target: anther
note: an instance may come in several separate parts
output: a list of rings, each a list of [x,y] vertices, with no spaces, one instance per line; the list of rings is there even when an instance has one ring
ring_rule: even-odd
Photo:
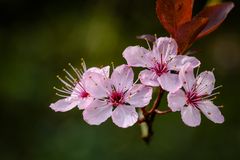
[[[154,34],[155,40],[157,40],[157,34],[156,33]]]
[[[220,85],[216,87],[212,90],[216,90],[223,87],[223,85]]]
[[[113,70],[115,69],[114,64],[114,62],[111,62],[111,63]]]
[[[83,58],[81,58],[82,63],[81,64],[85,73],[86,69],[87,71],[86,64]]]

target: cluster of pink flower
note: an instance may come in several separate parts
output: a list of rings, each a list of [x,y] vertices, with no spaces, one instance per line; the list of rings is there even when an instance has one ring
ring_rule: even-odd
[[[69,72],[65,71],[67,75],[64,79],[57,77],[65,85],[61,89],[55,88],[63,98],[49,106],[56,112],[63,112],[71,110],[76,106],[83,111],[83,119],[89,124],[94,125],[98,125],[105,121],[110,117],[117,126],[124,128],[134,125],[139,119],[139,115],[135,108],[144,108],[149,104],[152,98],[153,87],[159,87],[163,90],[168,92],[167,101],[168,99],[168,106],[172,112],[180,111],[183,122],[187,125],[193,127],[198,126],[201,121],[200,111],[209,119],[216,123],[223,123],[224,119],[218,107],[213,104],[212,100],[217,93],[211,93],[219,87],[214,88],[215,80],[213,72],[209,71],[203,72],[195,77],[194,74],[194,68],[200,67],[200,61],[194,57],[183,55],[177,55],[178,49],[177,43],[171,38],[164,37],[154,40],[152,48],[147,49],[139,46],[133,46],[127,47],[123,53],[123,57],[126,59],[127,63],[114,68],[110,77],[110,67],[108,66],[101,68],[94,67],[87,69],[85,62],[82,63],[83,70],[79,70],[70,65],[77,77],[72,76]],[[139,73],[139,77],[134,83],[134,73],[131,67],[139,67],[146,68]],[[138,83],[139,79],[141,83]]]

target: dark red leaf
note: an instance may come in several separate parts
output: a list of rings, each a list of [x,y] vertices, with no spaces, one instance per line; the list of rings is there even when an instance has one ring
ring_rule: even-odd
[[[224,21],[228,14],[234,6],[235,5],[231,2],[227,2],[219,4],[213,6],[209,6],[203,9],[197,16],[198,17],[205,17],[209,19],[208,23],[205,28],[201,31],[197,38],[201,38],[201,37],[205,36],[213,31],[218,28],[220,24]]]
[[[179,54],[183,54],[191,45],[193,43],[197,36],[207,24],[208,22],[208,18],[200,17],[196,17],[192,19],[192,21],[186,23],[180,26],[177,33],[175,38],[178,44],[178,50]]]
[[[193,2],[195,0],[157,0],[156,5],[156,9],[157,15],[161,23],[168,32],[174,37],[175,37],[176,31],[178,27],[187,22],[191,20],[192,16],[192,12]]]

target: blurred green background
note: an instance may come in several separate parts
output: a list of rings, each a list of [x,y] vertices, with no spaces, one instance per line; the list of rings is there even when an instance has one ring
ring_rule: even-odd
[[[181,120],[179,112],[156,118],[154,125],[155,133],[151,144],[147,145],[140,139],[140,130],[138,125],[127,129],[118,128],[109,120],[101,126],[90,126],[83,121],[81,112],[76,109],[65,113],[56,113],[49,108],[49,104],[57,100],[53,86],[62,86],[56,77],[57,74],[64,75],[62,69],[67,67],[69,62],[80,67],[80,59],[84,58],[88,66],[95,66],[108,65],[112,61],[117,65],[125,62],[121,55],[122,51],[128,46],[140,44],[146,46],[145,42],[136,39],[135,36],[147,33],[162,36],[167,35],[155,16],[155,0],[98,0],[67,0],[63,1],[53,0],[0,0],[0,68],[1,72],[0,85],[0,95],[1,99],[0,112],[0,160],[51,160],[55,159],[59,160],[118,159],[132,160],[137,159],[146,160],[165,159],[193,159],[197,160],[228,159],[240,159],[240,103],[239,99],[240,81],[240,44],[239,1],[235,0],[235,8],[218,30],[208,36],[196,42],[192,49],[199,51],[194,55],[202,61],[201,70],[216,68],[215,72],[217,80],[217,85],[223,84],[224,88],[220,88],[221,94],[214,103],[225,106],[222,110],[226,120],[223,125],[216,125],[202,116],[202,123],[200,127],[192,128],[185,126]],[[194,10],[195,14],[204,6],[206,1],[196,0]]]

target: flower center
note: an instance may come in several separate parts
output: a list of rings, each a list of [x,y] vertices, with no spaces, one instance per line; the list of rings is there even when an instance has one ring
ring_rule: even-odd
[[[114,91],[111,93],[110,100],[110,101],[114,107],[118,107],[117,106],[124,103],[124,98],[123,100],[124,96],[123,93],[117,92],[118,91]]]
[[[79,96],[82,98],[85,98],[89,96],[89,93],[85,92],[87,91],[82,91],[84,92],[81,92]]]
[[[167,64],[163,63],[162,64],[158,63],[156,63],[155,67],[151,69],[159,76],[163,75],[162,74],[167,72],[168,71],[167,66]]]
[[[197,107],[197,103],[201,100],[201,96],[198,96],[196,92],[189,92],[185,95],[187,95],[187,105],[191,104],[189,105],[196,107]]]

